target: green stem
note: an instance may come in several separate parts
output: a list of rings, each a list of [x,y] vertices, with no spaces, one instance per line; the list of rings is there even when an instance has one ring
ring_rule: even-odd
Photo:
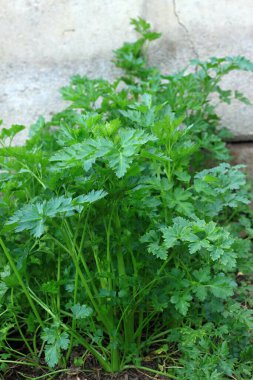
[[[110,242],[111,228],[111,224],[113,213],[111,213],[110,219],[107,227],[105,221],[106,237],[106,251],[107,265],[107,269],[108,273],[111,273],[111,269],[112,261],[110,249]],[[112,289],[112,280],[113,279],[109,278],[108,283],[109,287],[109,291],[113,290]]]
[[[119,372],[121,368],[120,367],[120,360],[118,348],[116,347],[117,348],[112,348],[111,351],[111,371],[114,372]]]
[[[152,313],[148,314],[148,316],[142,320],[142,324],[138,326],[138,328],[135,333],[134,336],[136,338],[137,338],[142,335],[142,333],[144,329],[148,324],[154,317],[158,312],[154,311]]]
[[[75,275],[74,290],[73,300],[74,306],[77,302],[77,299],[78,283],[79,278],[78,275],[77,271],[75,271]],[[69,347],[66,356],[66,361],[67,363],[69,359],[72,351],[73,345],[73,335],[71,335]],[[71,327],[73,331],[76,331],[76,319],[74,318],[72,318],[72,327]]]
[[[168,278],[168,275],[161,278],[160,276],[162,272],[165,268],[166,266],[173,257],[172,254],[162,265],[158,271],[154,279],[150,282],[144,287],[139,290],[125,309],[118,323],[116,331],[118,331],[123,318],[126,314],[128,311],[131,306],[132,308],[132,306],[134,302],[136,307],[141,301],[145,295],[146,294],[145,292],[149,291],[150,289],[155,283],[164,278]],[[139,297],[139,296],[144,293],[143,297]],[[138,300],[137,302],[135,301],[138,296]]]
[[[142,326],[143,324],[144,313],[142,309],[141,311],[140,309],[139,314],[138,326]],[[140,345],[142,336],[140,333],[138,336],[137,334],[137,339],[138,345]]]
[[[104,276],[103,271],[101,267],[100,260],[98,256],[98,247],[96,246],[92,249],[94,257],[94,258],[96,265],[98,275],[101,288],[103,289],[107,289],[107,279],[102,277]]]
[[[60,301],[61,299],[61,291],[60,287],[61,271],[61,255],[59,252],[58,256],[57,269],[57,282],[58,286],[57,299],[57,309],[60,316],[61,303]]]
[[[138,279],[139,278],[138,275],[138,269],[135,257],[134,256],[133,250],[131,249],[130,248],[130,253],[131,257],[133,270],[134,276],[134,280]],[[134,284],[133,291],[133,296],[134,298],[137,292],[136,286]]]
[[[151,368],[142,366],[125,366],[124,369],[139,369],[159,375],[166,377],[169,377],[167,378],[172,379],[179,380],[179,378],[171,374],[162,372],[160,371],[155,370]],[[177,368],[182,368],[180,367],[174,367]]]
[[[51,379],[51,380],[58,374],[66,372],[69,372],[69,369],[59,369],[61,370],[56,370],[51,372],[47,372],[46,374],[36,377],[30,377],[26,375],[22,374],[19,371],[18,373],[24,378],[28,380],[38,380],[47,378],[48,380]],[[48,376],[54,376],[52,377],[48,378],[50,377]]]
[[[61,321],[59,320],[55,314],[51,311],[47,305],[45,305],[43,301],[30,289],[31,295],[34,301],[38,303],[53,319],[53,320],[57,320],[65,331],[72,335],[76,339],[77,343],[79,343],[83,345],[90,353],[94,355],[94,356],[99,362],[103,368],[107,371],[111,371],[111,366],[109,365],[107,360],[95,349],[81,336]]]
[[[40,183],[44,190],[48,189],[47,188],[46,186],[42,181],[28,166],[24,164],[20,161],[17,161],[24,167],[25,167],[28,172]]]
[[[79,277],[88,297],[94,309],[98,316],[98,319],[103,323],[107,330],[108,331],[112,330],[112,326],[109,320],[108,319],[105,315],[101,313],[101,310],[99,306],[95,301],[94,295],[91,292],[90,287],[87,282],[82,272],[77,259],[76,254],[76,253],[72,251],[65,247],[62,243],[52,236],[50,235],[53,240],[64,250],[68,252],[71,257]]]
[[[34,357],[35,354],[30,345],[28,341],[23,333],[18,321],[15,313],[13,313],[13,317],[15,321],[15,324],[22,339],[22,340],[25,344],[32,357]],[[13,290],[11,294],[12,302],[13,304]]]
[[[0,244],[7,259],[19,283],[27,299],[36,318],[38,322],[43,329],[44,325],[42,321],[38,311],[30,295],[26,285],[24,283],[22,278],[17,269],[14,261],[9,251],[5,245],[1,237],[0,238]]]
[[[17,360],[19,361],[10,360],[0,359],[0,363],[7,364],[12,364],[20,366],[21,365],[29,366],[34,367],[38,367],[38,363],[31,362],[25,361],[21,361]],[[48,368],[46,367],[42,367],[46,369]]]

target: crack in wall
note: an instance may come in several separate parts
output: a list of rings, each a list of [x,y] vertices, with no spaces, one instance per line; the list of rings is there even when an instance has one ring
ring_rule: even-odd
[[[199,59],[199,55],[196,49],[190,34],[190,32],[184,23],[181,20],[178,11],[177,12],[176,0],[172,0],[173,10],[175,16],[177,20],[179,26],[184,30],[185,34],[186,35],[193,53],[197,59]]]

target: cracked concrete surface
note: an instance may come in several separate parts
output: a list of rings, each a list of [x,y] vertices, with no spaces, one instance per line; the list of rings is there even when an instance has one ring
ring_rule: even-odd
[[[150,21],[156,30],[163,33],[161,40],[153,44],[150,51],[150,63],[159,65],[165,72],[174,72],[185,67],[190,59],[195,58],[205,59],[211,56],[244,55],[253,61],[253,0],[245,0],[238,5],[238,0],[110,0],[63,0],[59,2],[52,0],[18,0],[11,2],[0,0],[0,46],[1,52],[0,75],[0,118],[4,119],[6,127],[13,123],[30,124],[41,114],[49,116],[64,107],[57,90],[67,83],[69,76],[78,73],[113,78],[116,72],[111,63],[113,49],[118,48],[125,40],[134,40],[135,34],[129,24],[130,18],[140,16]],[[234,102],[232,106],[221,107],[219,111],[223,118],[224,124],[232,130],[238,140],[253,140],[253,108]],[[224,87],[241,90],[253,101],[253,74],[245,73],[234,73],[224,80]]]
[[[173,11],[178,23],[183,29],[185,31],[186,37],[187,38],[192,49],[193,55],[198,59],[200,58],[198,53],[196,49],[193,41],[191,37],[191,34],[188,29],[186,25],[181,21],[180,16],[177,10],[177,4],[176,0],[172,0],[173,7]]]

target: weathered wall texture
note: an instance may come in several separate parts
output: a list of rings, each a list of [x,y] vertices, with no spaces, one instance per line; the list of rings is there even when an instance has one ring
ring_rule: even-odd
[[[150,57],[152,63],[159,64],[164,70],[172,72],[185,66],[189,59],[196,57],[204,59],[210,56],[243,55],[253,60],[253,0],[77,0],[0,0],[0,52],[1,56],[0,69],[0,118],[4,118],[5,126],[10,126],[13,122],[29,125],[41,114],[46,116],[61,109],[63,106],[57,89],[66,84],[70,75],[77,73],[112,78],[116,72],[111,63],[113,49],[119,47],[125,40],[134,40],[135,34],[129,24],[130,18],[140,16],[150,21],[155,29],[163,32],[163,38],[152,46]],[[242,106],[235,102],[233,106],[222,108],[220,112],[224,115],[224,124],[233,130],[238,140],[253,140],[253,107]],[[253,75],[248,73],[237,73],[229,77],[226,81],[227,86],[241,90],[253,100]]]

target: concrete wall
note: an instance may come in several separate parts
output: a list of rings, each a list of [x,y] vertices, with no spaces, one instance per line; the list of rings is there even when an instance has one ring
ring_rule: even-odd
[[[152,46],[150,57],[151,62],[159,65],[166,71],[174,71],[185,66],[189,59],[196,57],[204,59],[210,56],[243,55],[253,60],[253,0],[98,0],[0,0],[0,51],[1,55],[0,70],[0,118],[4,119],[6,126],[17,123],[28,125],[34,121],[39,114],[48,116],[64,107],[57,89],[66,84],[70,75],[77,73],[111,78],[117,73],[111,63],[113,49],[117,48],[125,41],[134,39],[136,35],[129,24],[130,18],[140,16],[149,20],[157,31],[163,32],[163,38]],[[253,140],[253,107],[243,106],[235,102],[231,107],[223,107],[220,111],[224,116],[224,124],[233,130],[238,140]],[[253,74],[245,73],[236,73],[227,78],[226,85],[244,91],[253,101]]]

